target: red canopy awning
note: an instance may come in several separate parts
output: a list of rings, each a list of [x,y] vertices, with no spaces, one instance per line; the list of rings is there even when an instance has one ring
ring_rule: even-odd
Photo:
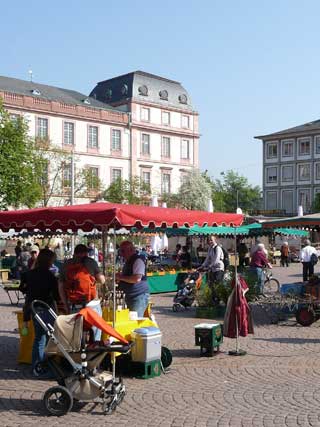
[[[208,212],[144,206],[140,205],[128,205],[101,202],[96,203],[58,207],[51,207],[0,212],[0,230],[7,231],[12,228],[18,231],[23,229],[30,230],[38,229],[55,231],[60,230],[65,231],[69,229],[73,231],[80,229],[86,231],[90,231],[94,228],[101,230],[108,227],[118,229],[124,227],[128,228],[135,227],[178,227],[185,226],[190,227],[195,225],[204,226],[241,226],[243,219],[243,215],[223,213],[212,213]]]

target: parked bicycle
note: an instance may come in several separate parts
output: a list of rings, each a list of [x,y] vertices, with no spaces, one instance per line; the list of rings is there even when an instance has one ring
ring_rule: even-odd
[[[268,296],[274,295],[278,293],[280,293],[280,283],[277,279],[272,276],[272,272],[269,268],[264,268],[263,270],[264,278],[263,295]]]

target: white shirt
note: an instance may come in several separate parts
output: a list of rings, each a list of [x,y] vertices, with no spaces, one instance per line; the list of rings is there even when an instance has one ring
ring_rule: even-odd
[[[213,272],[220,271],[224,271],[224,262],[223,264],[224,255],[222,250],[220,246],[216,244],[217,245],[211,246],[209,248],[208,253],[206,258],[201,267],[204,268],[208,268],[208,270]]]
[[[144,276],[145,274],[145,264],[142,259],[139,258],[134,262],[133,267],[132,274],[135,275],[140,275]]]
[[[301,262],[310,262],[311,255],[313,254],[313,253],[317,255],[317,252],[315,248],[309,245],[305,247],[300,251],[300,258]]]

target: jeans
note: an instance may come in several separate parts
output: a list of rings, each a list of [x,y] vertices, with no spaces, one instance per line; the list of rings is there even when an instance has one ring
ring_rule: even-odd
[[[149,301],[150,297],[150,293],[144,293],[142,294],[137,296],[132,298],[132,297],[125,295],[125,300],[126,304],[130,311],[134,311],[138,313],[138,317],[143,317],[146,308],[147,308]]]
[[[45,331],[44,330],[37,321],[33,315],[34,336],[35,334],[32,350],[32,370],[38,362],[42,362],[44,359],[45,354],[44,350],[47,342],[47,336]],[[41,314],[41,320],[42,318],[46,324],[48,322],[46,321],[50,318],[51,322],[49,323],[52,323],[52,318],[44,314]]]
[[[252,267],[254,266],[250,267],[250,271],[256,275],[258,287],[259,289],[259,293],[263,293],[264,286],[265,276],[261,267]]]
[[[85,306],[90,308],[94,311],[100,316],[102,317],[102,310],[100,302],[100,300],[92,300]],[[102,332],[100,329],[94,326],[92,328],[93,331],[94,341],[99,341],[101,340]]]
[[[100,316],[102,317],[102,310],[100,302],[100,300],[92,300],[84,306],[79,304],[74,304],[71,308],[71,313],[78,313],[82,308],[86,307],[90,308],[94,311]],[[102,332],[98,327],[92,326],[93,336],[94,341],[99,341],[101,340]]]

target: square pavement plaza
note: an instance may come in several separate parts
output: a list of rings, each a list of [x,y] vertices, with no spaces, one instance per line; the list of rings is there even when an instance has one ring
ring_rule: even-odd
[[[62,418],[47,417],[42,408],[42,395],[54,382],[33,379],[30,374],[30,366],[17,364],[18,338],[16,331],[16,307],[10,305],[6,293],[0,288],[0,426],[61,426],[160,426],[164,427],[221,426],[320,426],[320,321],[304,328],[291,320],[275,325],[256,318],[255,334],[240,340],[240,347],[248,352],[244,357],[232,357],[227,354],[228,350],[235,348],[235,340],[225,339],[219,354],[211,358],[199,357],[199,347],[194,347],[194,326],[204,320],[194,317],[194,309],[184,312],[175,313],[171,310],[174,293],[152,296],[155,303],[154,313],[163,334],[163,344],[171,349],[174,357],[169,374],[147,380],[124,378],[127,389],[125,399],[111,416],[102,416],[100,407],[91,403],[75,406],[70,413]],[[288,268],[274,267],[274,274],[283,284],[301,280],[301,264],[293,264]]]

